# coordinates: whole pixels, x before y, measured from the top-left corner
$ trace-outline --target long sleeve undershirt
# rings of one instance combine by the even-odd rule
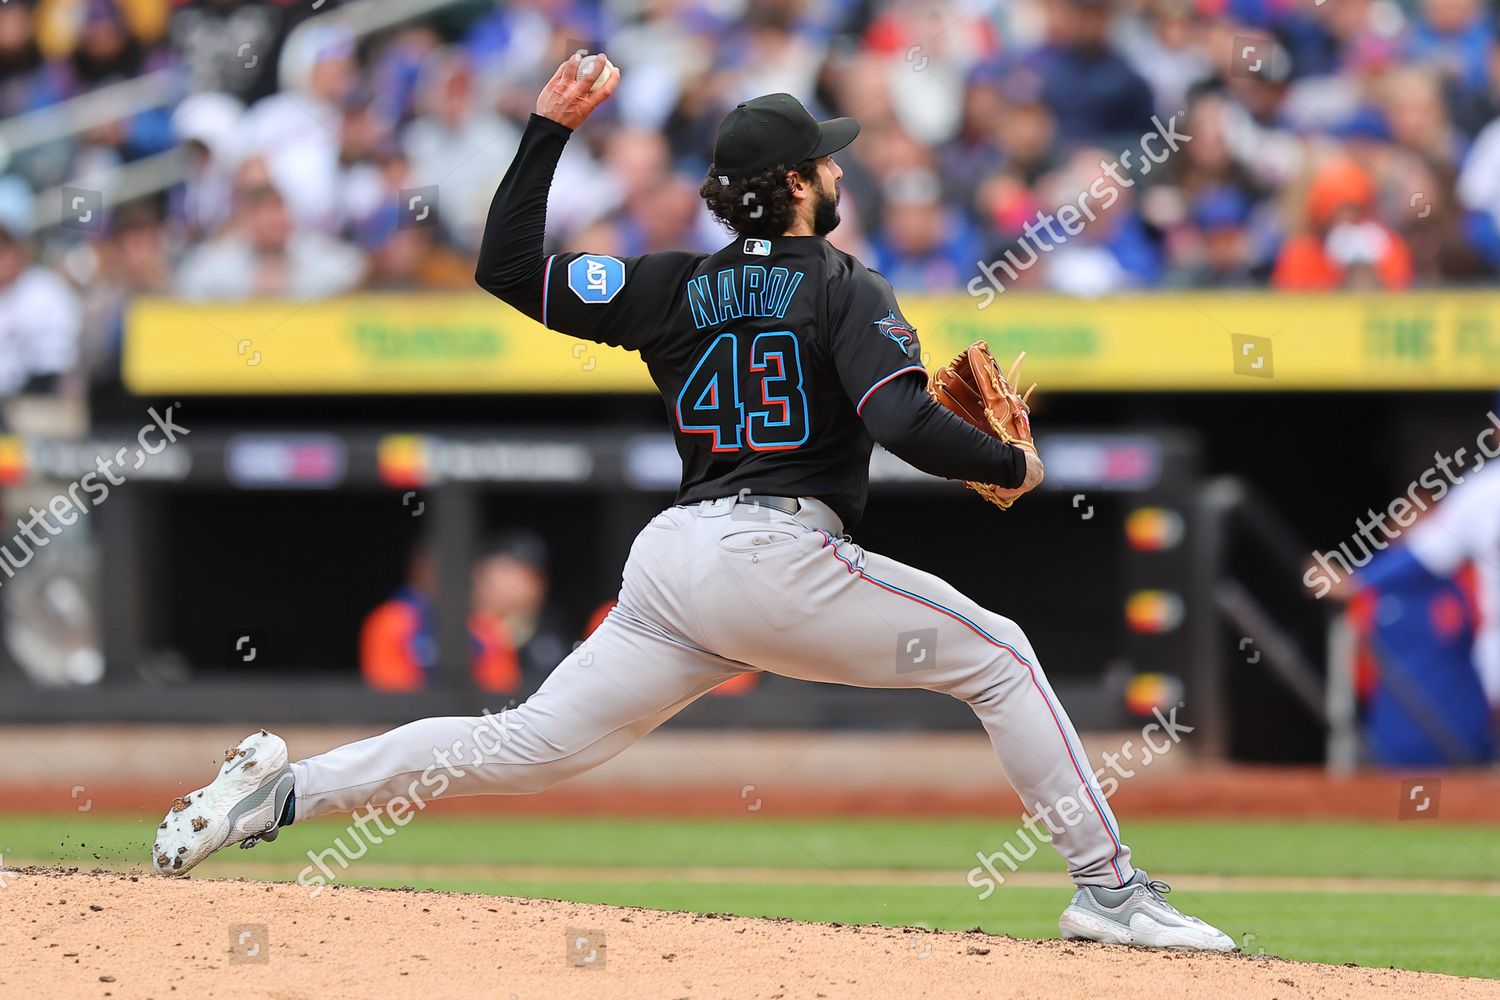
[[[987,483],[1011,489],[1022,485],[1026,471],[1025,451],[978,430],[931,398],[922,380],[913,373],[913,377],[900,377],[881,387],[866,400],[861,415],[871,436],[893,454],[922,471],[948,479]]]
[[[542,253],[545,231],[547,199],[556,166],[572,130],[549,119],[532,114],[515,157],[493,199],[479,252],[475,276],[478,285],[537,321],[542,320],[545,258]]]

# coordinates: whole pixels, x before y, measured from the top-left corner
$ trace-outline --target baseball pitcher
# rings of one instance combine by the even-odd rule
[[[913,331],[885,279],[824,239],[838,224],[840,168],[834,158],[860,131],[853,118],[818,122],[789,94],[764,96],[735,106],[721,124],[702,196],[734,238],[717,253],[661,252],[623,259],[590,253],[542,254],[548,188],[569,136],[617,89],[618,73],[594,90],[606,60],[581,78],[576,54],[547,83],[492,205],[475,275],[480,286],[554,331],[639,352],[661,393],[684,468],[676,501],[641,530],[624,568],[618,606],[526,703],[497,717],[425,719],[309,759],[288,763],[285,742],[261,731],[230,750],[214,783],[176,801],[157,834],[152,860],[161,874],[181,874],[230,842],[250,846],[292,822],[377,805],[406,820],[432,796],[534,793],[605,762],[724,680],[751,671],[865,687],[930,689],[964,700],[977,714],[1009,779],[1029,811],[1045,818],[1078,890],[1060,918],[1063,937],[1156,947],[1233,950],[1228,936],[1166,903],[1167,886],[1136,868],[1070,722],[1022,629],[927,573],[864,549],[845,533],[863,514],[873,442],[930,474],[969,482],[1003,507],[1042,480],[1022,401],[990,364],[966,372],[967,392],[950,378],[934,399]]]

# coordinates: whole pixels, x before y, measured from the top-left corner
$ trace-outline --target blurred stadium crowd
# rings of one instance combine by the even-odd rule
[[[287,38],[299,23],[337,9],[339,1],[238,3],[221,0],[10,0],[0,7],[0,119],[12,119],[153,70],[176,75],[185,99],[0,159],[0,397],[50,384],[69,371],[109,372],[117,353],[123,302],[145,292],[199,299],[326,296],[356,289],[467,289],[489,199],[511,156],[541,80],[575,47],[605,48],[624,71],[621,92],[564,156],[549,215],[556,247],[626,255],[673,247],[717,248],[724,240],[696,196],[717,121],[738,99],[779,90],[799,95],[819,114],[855,114],[865,126],[861,140],[843,156],[844,223],[834,241],[885,272],[899,291],[958,291],[1010,247],[1039,212],[1077,199],[1108,163],[1167,120],[1190,140],[1161,164],[1141,163],[1111,208],[1018,279],[1020,285],[1088,296],[1139,289],[1400,287],[1492,281],[1500,267],[1500,44],[1496,7],[1479,0],[1015,0],[653,0],[637,3],[584,0],[455,4],[414,22],[362,37],[325,24]],[[40,233],[37,193],[60,186],[105,190],[119,165],[183,147],[183,175],[160,195],[114,207],[95,232]],[[438,225],[417,225],[403,193],[437,187]]]

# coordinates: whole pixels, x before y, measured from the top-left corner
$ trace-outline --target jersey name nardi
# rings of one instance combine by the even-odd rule
[[[687,283],[687,296],[694,323],[698,329],[716,328],[732,320],[750,317],[783,318],[804,276],[802,271],[779,266],[768,268],[761,265],[748,264],[720,270],[711,276],[706,274],[695,277]]]

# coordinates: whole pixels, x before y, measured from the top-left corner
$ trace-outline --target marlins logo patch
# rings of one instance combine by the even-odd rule
[[[582,302],[593,304],[610,302],[618,293],[625,283],[625,269],[622,261],[612,256],[590,254],[579,257],[568,264],[568,286]]]
[[[873,323],[882,335],[890,339],[895,343],[905,352],[909,351],[913,341],[915,332],[906,322],[896,315],[893,310],[888,310],[886,317],[877,320]]]

